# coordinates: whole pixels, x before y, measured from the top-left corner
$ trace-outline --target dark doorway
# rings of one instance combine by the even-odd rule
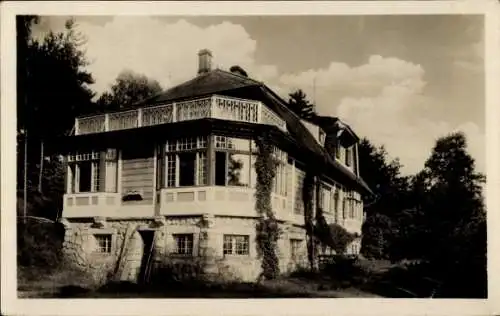
[[[138,278],[138,283],[144,283],[146,278],[149,273],[150,267],[152,263],[154,249],[153,248],[154,230],[141,230],[139,232],[141,236],[143,243],[143,254],[141,260],[140,270]]]

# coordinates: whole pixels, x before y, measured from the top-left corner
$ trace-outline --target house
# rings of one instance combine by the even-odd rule
[[[260,273],[261,265],[256,246],[256,224],[259,219],[255,204],[255,189],[258,184],[255,164],[259,151],[256,141],[257,135],[265,135],[272,146],[272,155],[277,163],[271,197],[272,208],[282,233],[278,242],[278,257],[281,271],[290,271],[307,263],[307,252],[303,192],[304,180],[309,170],[316,170],[314,204],[320,206],[328,223],[337,223],[350,232],[360,235],[363,218],[363,200],[373,195],[359,174],[357,136],[348,126],[336,118],[319,117],[312,121],[304,121],[287,108],[286,102],[264,84],[252,79],[240,67],[232,67],[230,72],[211,68],[211,52],[203,49],[199,54],[199,70],[194,78],[128,109],[76,118],[74,135],[67,137],[64,143],[67,166],[67,185],[62,216],[66,231],[64,246],[66,254],[80,265],[110,270],[121,279],[140,281],[150,272],[152,261],[156,266],[166,259],[188,261],[208,253],[238,278],[245,280],[255,280]],[[359,253],[361,240],[357,238],[346,249],[351,254]],[[332,252],[326,247],[320,247],[321,252]]]

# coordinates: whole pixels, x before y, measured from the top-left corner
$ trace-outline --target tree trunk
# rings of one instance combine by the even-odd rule
[[[40,145],[40,167],[39,174],[38,189],[39,193],[42,193],[42,186],[43,176],[44,158],[44,142],[45,141],[41,140]]]
[[[28,132],[26,128],[24,138],[24,161],[23,163],[24,173],[23,202],[23,220],[24,224],[26,224],[27,206],[27,172],[28,174],[27,165],[28,137]]]

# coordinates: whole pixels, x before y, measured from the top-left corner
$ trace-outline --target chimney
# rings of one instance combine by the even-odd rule
[[[211,71],[212,63],[212,54],[210,50],[206,49],[201,49],[198,54],[199,58],[199,62],[198,75],[199,75],[210,72]]]

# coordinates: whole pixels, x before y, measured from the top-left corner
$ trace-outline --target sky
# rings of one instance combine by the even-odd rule
[[[399,158],[403,174],[413,174],[421,170],[430,154],[436,139],[456,131],[463,131],[467,137],[469,153],[475,158],[478,171],[485,172],[485,126],[484,21],[482,16],[466,15],[432,15],[330,16],[277,16],[179,17],[75,16],[77,30],[86,37],[85,50],[90,64],[86,67],[93,75],[96,82],[91,88],[99,94],[107,90],[121,71],[128,69],[157,80],[165,89],[196,76],[198,50],[208,47],[213,53],[215,66],[227,70],[233,65],[240,65],[255,79],[262,81],[286,99],[289,93],[299,88],[304,90],[320,115],[337,116],[351,126],[360,137],[366,137],[376,145],[383,145],[392,158]],[[43,17],[32,33],[39,39],[50,30],[61,31],[67,16]]]

